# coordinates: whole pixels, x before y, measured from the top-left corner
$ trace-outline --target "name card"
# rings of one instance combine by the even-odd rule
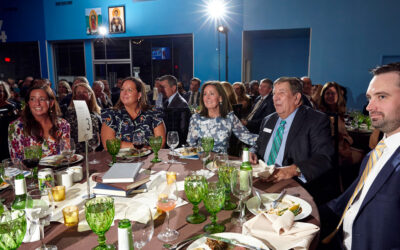
[[[92,128],[92,123],[89,111],[86,102],[81,100],[74,100],[74,105],[77,117],[78,129],[78,141],[80,142],[91,139],[93,135]]]

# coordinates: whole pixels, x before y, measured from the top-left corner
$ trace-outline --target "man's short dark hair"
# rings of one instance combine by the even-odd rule
[[[259,82],[256,80],[252,80],[249,84],[251,88],[253,85],[255,85],[259,86]]]
[[[161,77],[160,76],[159,81],[163,81],[167,80],[168,83],[170,87],[175,86],[177,86],[177,83],[178,81],[176,77],[172,75],[165,75]]]
[[[195,81],[199,84],[200,87],[201,81],[199,78],[195,77],[194,76],[191,80],[192,81],[190,82]]]
[[[273,83],[272,80],[269,79],[269,78],[265,78],[261,80],[260,83],[261,84],[265,82],[266,83],[272,88],[273,87]]]
[[[274,86],[282,82],[288,82],[292,93],[293,95],[297,93],[303,94],[302,93],[302,82],[299,78],[295,77],[281,77],[276,80],[275,79]]]
[[[390,72],[396,72],[400,74],[400,62],[397,62],[388,64],[380,66],[379,66],[371,70],[371,72],[374,76],[377,75]]]

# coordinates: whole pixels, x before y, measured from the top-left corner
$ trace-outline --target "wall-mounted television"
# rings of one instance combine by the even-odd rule
[[[169,60],[170,58],[170,48],[168,47],[153,47],[152,50],[152,60]]]

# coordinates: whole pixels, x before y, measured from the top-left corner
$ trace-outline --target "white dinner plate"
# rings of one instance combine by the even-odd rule
[[[11,185],[6,182],[4,182],[0,184],[0,190],[2,190],[10,186]]]
[[[259,248],[264,249],[269,249],[263,242],[249,235],[245,235],[237,233],[225,232],[224,233],[220,233],[214,234],[214,235],[229,239],[234,239],[246,244]],[[201,238],[193,242],[187,249],[188,250],[193,250],[197,248],[199,249],[212,250],[205,244],[206,240],[206,236]]]
[[[182,148],[184,147],[175,149],[175,152],[178,156],[183,157],[190,157],[197,156],[197,148],[191,147]],[[171,150],[170,155],[172,152]]]
[[[51,155],[53,156],[48,156],[41,159],[39,163],[39,165],[46,166],[56,167],[63,166],[67,166],[68,164],[68,163],[64,161],[58,164],[57,163],[58,160],[63,158],[65,156],[59,155]],[[69,163],[71,165],[75,164],[83,160],[84,158],[82,155],[78,154],[74,154],[74,157],[76,157],[76,160]]]
[[[123,148],[121,149],[120,149],[118,154],[117,155],[118,158],[130,159],[139,157],[139,155],[136,150],[135,150],[131,148]],[[149,149],[143,149],[140,153],[140,157],[143,157],[148,155],[152,153],[153,152]]]
[[[289,195],[285,195],[281,203],[279,203],[277,208],[279,209],[283,209],[290,206],[290,205],[299,204],[302,210],[301,213],[296,216],[295,216],[294,220],[299,220],[303,219],[307,217],[311,214],[312,210],[312,208],[310,204],[304,200],[300,198],[293,196]],[[260,212],[258,209],[260,204],[259,199],[255,196],[247,200],[246,205],[249,211],[255,215],[259,214]],[[261,194],[262,200],[265,206],[268,208],[272,206],[272,201],[278,197],[280,195],[277,193],[264,193],[266,194]]]

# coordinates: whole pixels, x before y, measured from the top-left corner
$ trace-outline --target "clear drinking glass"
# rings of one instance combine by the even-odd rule
[[[243,199],[247,197],[251,194],[252,188],[252,175],[251,171],[236,169],[235,168],[232,172],[231,181],[231,190],[234,196],[238,198],[239,200],[239,204],[240,214],[239,218],[234,218],[233,217],[232,222],[236,224],[243,225],[244,222],[246,222],[245,215],[245,207],[243,201]]]
[[[27,219],[34,225],[38,225],[40,230],[41,247],[36,249],[57,249],[57,247],[52,245],[47,245],[43,243],[44,235],[44,226],[49,225],[54,209],[54,200],[50,188],[46,188],[42,190],[36,189],[32,190],[27,193],[26,204],[26,208],[25,208]]]
[[[100,138],[100,134],[98,133],[94,133],[92,139],[91,138],[88,142],[89,145],[92,149],[93,159],[88,163],[93,164],[98,164],[101,162],[96,159],[95,158],[95,151],[100,145],[101,140]]]
[[[175,157],[175,153],[174,149],[179,145],[179,136],[177,131],[169,131],[167,135],[167,144],[170,148],[172,152],[172,160],[169,160],[168,163],[177,163],[174,158]]]
[[[151,239],[154,233],[154,223],[152,214],[150,208],[146,207],[142,210],[141,208],[142,216],[141,220],[132,221],[132,232],[134,244],[134,248],[137,249],[142,249]]]
[[[163,185],[158,193],[158,198],[157,207],[163,211],[166,212],[166,229],[157,235],[158,239],[164,242],[168,242],[173,241],[177,239],[179,235],[179,232],[175,230],[170,228],[169,223],[169,212],[175,208],[178,200],[178,193],[176,183],[176,181],[169,181]]]
[[[60,147],[60,151],[63,156],[67,159],[68,163],[68,168],[70,165],[71,158],[74,154],[75,152],[75,143],[73,139],[71,138],[68,140],[61,140]]]

